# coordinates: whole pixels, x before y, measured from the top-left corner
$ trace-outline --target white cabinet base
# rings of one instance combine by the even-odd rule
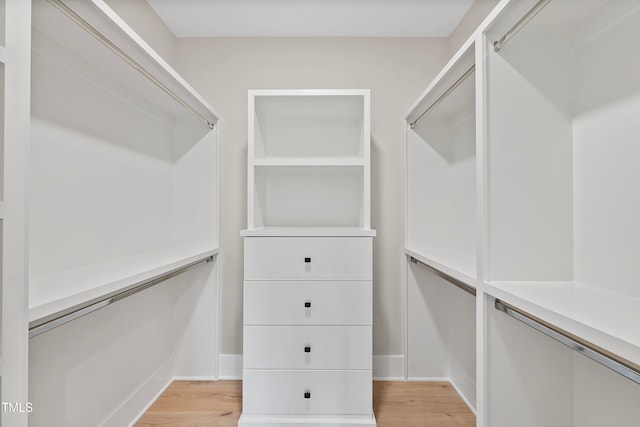
[[[287,426],[322,427],[350,427],[354,426],[367,427],[376,427],[376,420],[374,415],[368,416],[351,416],[343,418],[331,417],[333,418],[320,418],[316,416],[293,416],[289,417],[283,416],[253,416],[242,414],[238,423],[238,427],[262,427]]]

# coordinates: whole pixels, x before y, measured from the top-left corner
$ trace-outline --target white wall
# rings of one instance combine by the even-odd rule
[[[496,5],[498,4],[499,0],[476,0],[459,24],[449,37],[448,40],[448,52],[451,57],[476,29],[479,25]]]
[[[402,149],[403,119],[410,106],[446,61],[447,39],[359,38],[220,38],[215,39],[179,39],[176,48],[178,70],[216,109],[222,116],[221,259],[221,294],[222,326],[221,354],[238,354],[242,353],[242,285],[243,247],[239,232],[246,227],[247,90],[269,88],[370,88],[372,95],[372,225],[379,233],[374,240],[374,355],[397,355],[403,353],[402,330],[402,280],[403,192]]]
[[[247,90],[265,88],[370,88],[372,92],[372,227],[378,230],[374,251],[374,355],[397,355],[403,353],[402,332],[402,270],[405,261],[403,256],[402,145],[403,118],[409,107],[444,64],[496,4],[499,0],[477,0],[448,39],[364,38],[262,38],[176,39],[144,0],[105,0],[109,4],[196,88],[217,110],[223,120],[222,136],[221,253],[218,261],[221,272],[221,354],[242,354],[242,242],[238,232],[246,226]]]
[[[174,67],[176,37],[173,34],[145,0],[103,0],[120,16],[164,59]]]

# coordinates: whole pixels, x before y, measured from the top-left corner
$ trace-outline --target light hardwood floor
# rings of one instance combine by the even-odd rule
[[[374,394],[373,403],[378,427],[475,427],[475,417],[448,383],[434,382],[374,382]],[[138,422],[134,427],[235,427],[241,412],[241,381],[175,381],[165,391]]]

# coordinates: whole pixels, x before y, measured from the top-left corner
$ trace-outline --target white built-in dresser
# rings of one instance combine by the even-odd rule
[[[372,239],[376,234],[370,227],[370,90],[253,90],[249,92],[248,151],[248,228],[242,231],[244,244],[243,412],[239,422],[240,427],[285,425],[326,426],[376,426],[372,405]]]

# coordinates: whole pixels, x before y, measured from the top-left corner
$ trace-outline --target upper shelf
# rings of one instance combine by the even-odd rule
[[[91,65],[96,70],[108,71],[108,76],[120,86],[127,93],[134,95],[143,101],[146,108],[149,104],[171,125],[176,126],[193,121],[198,121],[204,126],[212,127],[218,120],[218,116],[202,97],[193,88],[102,0],[51,0],[33,2],[33,26],[37,31]]]
[[[249,90],[250,131],[253,143],[250,147],[250,160],[292,158],[306,159],[357,158],[364,159],[366,155],[367,134],[368,124],[364,119],[368,116],[369,92],[364,90]]]
[[[412,124],[427,116],[425,112],[430,114],[432,110],[442,117],[455,115],[458,111],[467,109],[467,105],[473,106],[473,102],[469,104],[469,99],[473,100],[475,95],[473,86],[464,85],[462,90],[455,90],[469,77],[473,77],[473,72],[475,68],[475,55],[473,38],[470,38],[451,59],[418,98],[409,111],[406,116],[407,123]],[[447,98],[454,101],[435,112],[435,107]]]

